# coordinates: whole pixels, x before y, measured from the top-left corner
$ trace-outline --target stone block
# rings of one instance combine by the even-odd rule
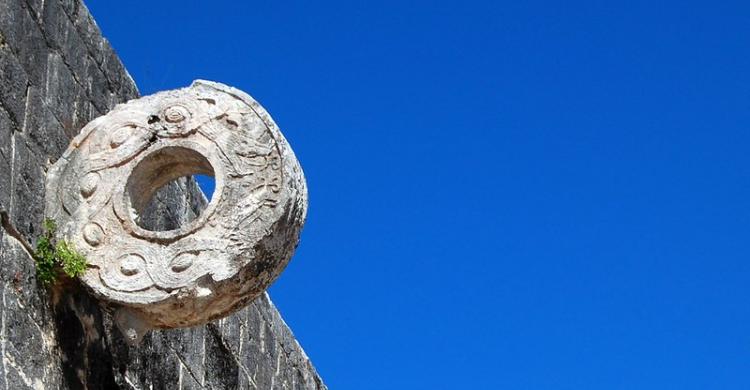
[[[112,84],[113,91],[116,93],[125,101],[135,98],[139,95],[136,86],[128,72],[125,69],[120,59],[112,48],[109,42],[105,41],[103,46],[104,54],[104,60],[102,67],[104,71],[108,76]]]
[[[46,59],[50,50],[38,23],[32,17],[32,12],[24,1],[7,1],[0,1],[0,30],[4,41],[24,70],[30,83],[35,84],[40,84],[45,73]],[[5,52],[0,56],[5,57]]]
[[[25,107],[25,100],[28,81],[26,74],[21,66],[7,45],[0,45],[0,107],[6,111],[17,128],[22,127]]]
[[[50,386],[49,384],[62,383],[62,373],[60,368],[61,356],[56,347],[56,330],[49,305],[45,296],[40,294],[34,275],[33,259],[18,241],[3,231],[0,240],[0,267],[4,269],[0,290],[0,351],[2,359],[0,381],[0,385],[10,389],[36,389]]]
[[[111,84],[93,58],[86,52],[84,64],[85,69],[79,79],[83,85],[91,102],[96,108],[98,112],[105,113],[115,106],[110,104],[113,88]]]
[[[41,223],[44,217],[45,183],[46,158],[42,156],[37,156],[28,145],[24,136],[20,134],[15,134],[14,141],[13,176],[13,186],[11,190],[11,209],[9,210],[11,222],[16,229],[28,242],[33,243],[41,231]]]
[[[70,139],[67,137],[61,124],[47,106],[44,100],[44,96],[41,88],[36,86],[30,86],[28,92],[25,116],[24,121],[24,134],[27,138],[28,143],[36,156],[45,156],[52,162],[56,161],[57,157],[61,155],[68,146]]]
[[[69,69],[64,62],[62,57],[59,53],[51,52],[47,59],[47,68],[43,92],[46,105],[62,125],[64,130],[68,134],[76,134],[83,124],[87,117],[81,118],[82,108],[88,100],[85,93],[75,80]]]
[[[12,174],[13,144],[13,138],[12,134],[16,131],[15,126],[6,111],[0,108],[0,206],[6,210],[10,209]]]
[[[81,37],[89,49],[89,52],[97,64],[102,65],[106,54],[105,47],[106,40],[102,35],[100,30],[84,3],[76,2],[78,6],[74,8],[73,12],[69,14]],[[107,75],[108,78],[117,75]]]
[[[60,1],[51,1],[44,4],[41,22],[42,29],[46,37],[48,46],[60,53],[74,74],[84,74],[84,66],[83,62],[86,56],[86,46],[81,40],[75,27],[64,10]]]
[[[45,32],[52,47],[59,51],[64,62],[68,67],[77,83],[86,91],[86,95],[99,112],[107,112],[108,92],[111,88],[99,65],[90,55],[89,48],[81,38],[77,29],[59,2],[52,1],[45,4],[43,22]]]

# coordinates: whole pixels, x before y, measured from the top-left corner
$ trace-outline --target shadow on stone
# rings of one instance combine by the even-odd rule
[[[103,321],[104,314],[94,299],[76,282],[69,282],[64,285],[53,290],[53,307],[56,326],[57,338],[62,354],[62,370],[68,389],[110,389],[118,387],[114,378],[112,358],[107,346]]]

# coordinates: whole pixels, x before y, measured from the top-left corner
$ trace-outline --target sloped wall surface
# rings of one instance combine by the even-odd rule
[[[90,120],[106,112],[116,104],[138,96],[135,85],[110,45],[103,37],[85,6],[79,0],[0,0],[0,221],[0,389],[287,389],[326,389],[324,384],[266,294],[248,307],[225,319],[192,329],[151,332],[137,347],[128,346],[114,326],[109,312],[102,309],[80,286],[71,285],[54,293],[37,284],[30,250],[42,228],[45,176],[48,168],[64,151],[72,137]],[[151,226],[172,227],[193,216],[205,206],[205,200],[192,180],[183,180],[161,190],[153,207],[155,217]]]

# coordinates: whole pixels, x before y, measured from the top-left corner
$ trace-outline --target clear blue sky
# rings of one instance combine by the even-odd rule
[[[131,1],[87,0],[92,12],[144,94],[188,85],[195,77],[220,81],[249,92],[270,111],[300,158],[309,184],[310,210],[300,247],[286,271],[270,290],[270,294],[329,387],[340,389],[750,389],[750,25],[749,2],[631,1],[616,2],[380,1],[374,2]]]

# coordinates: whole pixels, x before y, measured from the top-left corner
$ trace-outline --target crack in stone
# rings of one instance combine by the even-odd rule
[[[259,388],[257,384],[250,375],[247,369],[241,362],[239,358],[235,355],[223,336],[215,324],[209,323],[206,327],[221,344],[235,362],[236,364],[242,371],[249,383],[256,389]],[[204,334],[204,338],[206,337]],[[204,369],[205,372],[205,366]]]
[[[174,353],[182,367],[184,367],[193,379],[200,387],[204,389],[206,388],[204,384],[197,377],[187,364],[179,353],[171,344],[167,343],[167,347]],[[205,357],[205,352],[204,355]]]

